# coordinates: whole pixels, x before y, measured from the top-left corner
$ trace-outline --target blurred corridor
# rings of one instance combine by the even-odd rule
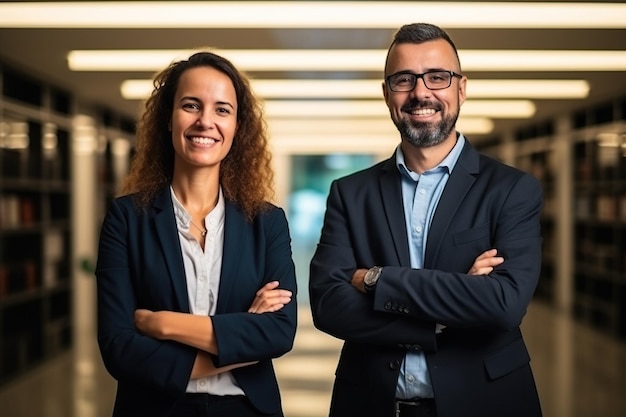
[[[626,345],[577,323],[536,301],[531,307],[523,325],[542,402],[545,417],[626,417],[626,397],[623,392],[626,385]],[[29,372],[0,390],[0,409],[5,417],[110,417],[114,392],[114,382],[103,369],[97,350],[93,354],[93,365],[75,369],[72,353],[67,353]],[[341,345],[339,341],[318,331],[313,327],[308,306],[301,302],[300,323],[294,350],[274,362],[282,390],[285,417],[325,417],[327,413],[336,360]]]

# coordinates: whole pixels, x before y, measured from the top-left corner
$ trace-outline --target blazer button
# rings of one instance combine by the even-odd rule
[[[388,300],[386,303],[385,301],[384,308],[386,310],[390,310],[391,308],[391,304]]]
[[[400,364],[400,361],[398,360],[396,360],[389,363],[389,365],[390,369],[394,370],[399,368]]]

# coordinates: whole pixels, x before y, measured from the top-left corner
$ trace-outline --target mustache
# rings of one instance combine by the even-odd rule
[[[413,99],[406,103],[401,107],[401,111],[406,112],[410,112],[410,111],[422,108],[432,108],[438,111],[442,110],[441,106],[439,103],[431,101],[422,101]]]

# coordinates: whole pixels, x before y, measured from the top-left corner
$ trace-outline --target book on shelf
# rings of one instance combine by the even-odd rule
[[[7,193],[0,196],[0,227],[9,228],[13,228],[22,226],[33,225],[36,221],[37,215],[35,201],[31,196],[14,193]]]
[[[5,298],[9,293],[9,274],[8,269],[6,265],[0,265],[0,299]]]
[[[617,201],[615,197],[611,195],[601,195],[596,199],[597,217],[598,219],[604,221],[615,221],[617,218]]]
[[[45,288],[51,288],[57,285],[59,280],[58,273],[58,264],[63,261],[64,255],[64,238],[62,232],[58,230],[53,230],[46,232],[43,236],[43,284]]]

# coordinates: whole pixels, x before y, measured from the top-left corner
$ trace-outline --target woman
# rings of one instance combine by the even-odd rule
[[[266,130],[258,100],[253,96],[247,78],[226,59],[210,52],[201,52],[171,65],[155,77],[154,88],[138,127],[135,156],[121,196],[112,202],[102,226],[96,272],[98,293],[98,340],[105,367],[118,382],[113,416],[283,416],[279,392],[271,360],[291,350],[296,332],[296,283],[287,222],[283,210],[269,203],[272,180]]]

